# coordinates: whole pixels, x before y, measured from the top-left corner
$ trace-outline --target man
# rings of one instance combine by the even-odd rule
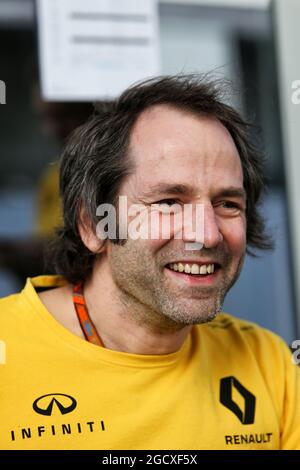
[[[0,301],[0,330],[6,350],[6,363],[1,366],[0,413],[1,447],[11,449],[300,449],[300,410],[299,372],[286,345],[275,335],[253,324],[220,312],[225,295],[238,278],[247,248],[267,249],[270,245],[257,207],[263,186],[261,160],[248,139],[248,126],[232,108],[222,102],[217,84],[195,76],[162,77],[141,83],[124,92],[112,105],[97,113],[71,136],[61,160],[61,186],[64,226],[59,232],[53,258],[59,276],[40,277],[28,281],[23,292]],[[105,237],[103,204],[111,204],[117,215],[116,236]],[[204,222],[196,233],[183,217],[181,236],[175,215],[184,213],[187,207],[192,208],[189,215]],[[133,236],[132,223],[138,219],[135,233],[150,234],[144,229],[148,220],[158,232],[158,237]],[[162,222],[167,219],[170,223],[170,236],[165,238]],[[142,208],[138,215],[130,209],[137,205]],[[122,210],[121,199],[127,203],[128,211]],[[106,229],[115,222],[110,215]],[[156,215],[156,222],[150,222],[152,212]]]

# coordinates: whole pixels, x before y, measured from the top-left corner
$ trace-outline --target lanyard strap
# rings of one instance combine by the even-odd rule
[[[92,321],[89,315],[83,293],[83,283],[79,282],[73,286],[73,301],[76,313],[83,333],[87,341],[100,346],[104,347],[104,346]]]

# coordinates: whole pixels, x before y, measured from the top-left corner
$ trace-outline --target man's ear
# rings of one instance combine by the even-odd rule
[[[96,232],[93,228],[91,221],[86,212],[82,207],[80,210],[80,216],[79,221],[78,228],[83,244],[93,253],[102,253],[106,248],[105,240],[98,239]]]

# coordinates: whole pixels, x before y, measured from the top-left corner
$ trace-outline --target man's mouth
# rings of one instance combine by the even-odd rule
[[[171,263],[166,265],[167,268],[173,271],[186,274],[189,274],[193,276],[205,276],[213,274],[216,270],[220,268],[220,265],[216,263],[209,263],[205,264],[201,263],[185,263],[180,262],[176,263]]]

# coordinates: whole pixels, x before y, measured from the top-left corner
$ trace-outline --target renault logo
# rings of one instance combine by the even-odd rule
[[[36,399],[32,405],[35,412],[42,415],[51,416],[53,413],[56,407],[62,415],[72,412],[76,408],[77,404],[76,400],[72,397],[68,395],[59,393],[50,394],[44,395]]]
[[[255,411],[256,397],[248,390],[233,376],[228,376],[230,377],[225,377],[220,380],[220,402],[228,409],[235,414],[242,424],[246,425],[254,423],[255,415]],[[243,410],[234,400],[233,397],[233,393],[234,389],[242,398],[244,402]]]

